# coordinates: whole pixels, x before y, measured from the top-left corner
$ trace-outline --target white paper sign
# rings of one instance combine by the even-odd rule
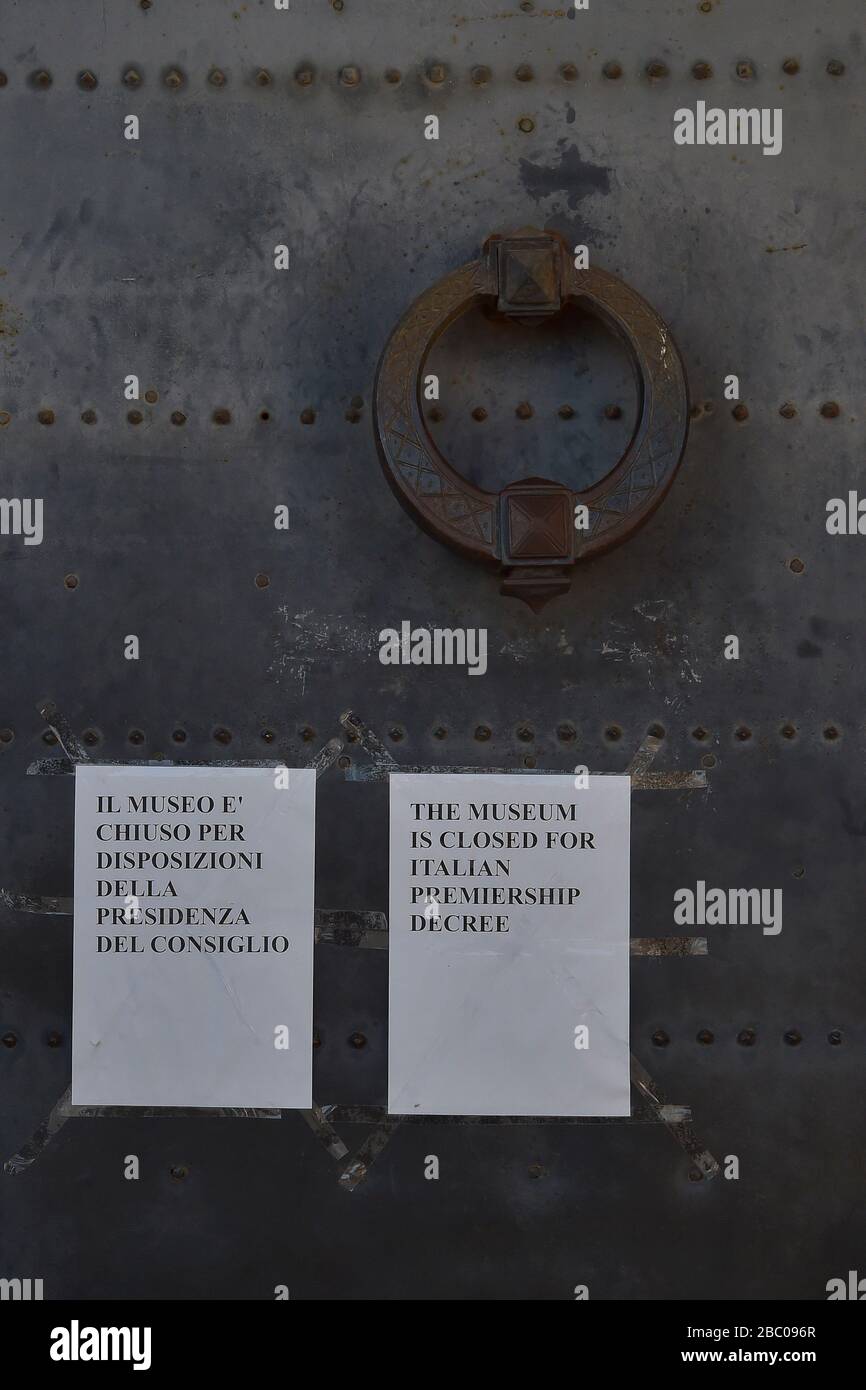
[[[395,1114],[621,1116],[630,1114],[629,1049],[629,934],[630,780],[627,776],[590,776],[586,787],[575,788],[575,777],[552,775],[391,774],[389,1112]]]
[[[161,768],[80,766],[76,770],[73,1037],[72,1100],[74,1104],[248,1108],[308,1108],[311,1104],[315,772],[307,769]]]

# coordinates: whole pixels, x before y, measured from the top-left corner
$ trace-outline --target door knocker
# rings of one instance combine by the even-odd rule
[[[421,527],[443,543],[500,571],[502,594],[521,598],[537,611],[551,598],[569,590],[574,564],[607,551],[629,538],[647,520],[670,487],[685,449],[689,415],[687,384],[681,359],[668,327],[652,307],[619,278],[599,268],[577,269],[565,240],[556,233],[525,229],[512,234],[489,236],[480,257],[445,276],[414,300],[391,334],[378,365],[374,394],[374,420],[380,460],[392,489]],[[420,403],[424,366],[433,345],[455,319],[480,302],[498,313],[523,322],[558,313],[570,301],[600,318],[624,342],[638,382],[638,420],[623,457],[605,477],[580,493],[541,476],[511,482],[498,493],[478,489],[441,455],[428,430]]]

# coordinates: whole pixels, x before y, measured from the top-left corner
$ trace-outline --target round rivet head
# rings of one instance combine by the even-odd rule
[[[559,417],[564,420],[571,420],[574,416],[575,412],[572,406],[568,404],[564,404],[559,408],[558,413]]]
[[[357,1031],[350,1035],[348,1041],[350,1046],[355,1049],[361,1049],[366,1046],[367,1040],[364,1034]]]
[[[305,66],[298,69],[295,73],[295,80],[298,85],[304,87],[312,85],[314,78],[314,73],[312,67]]]
[[[225,408],[219,408],[214,410],[212,418],[214,423],[223,426],[231,424],[231,412]]]
[[[754,1030],[750,1028],[745,1028],[740,1031],[737,1036],[737,1043],[742,1046],[753,1046],[756,1041],[756,1034]]]
[[[83,424],[90,425],[95,424],[97,420],[97,413],[92,409],[87,409],[81,413],[81,420]]]
[[[443,64],[437,63],[431,65],[427,70],[427,77],[428,81],[434,84],[441,84],[446,80],[447,70]]]
[[[176,426],[181,426],[185,424],[186,420],[186,415],[180,411],[173,411],[170,417],[171,423]]]
[[[827,401],[822,404],[820,408],[820,413],[823,418],[830,419],[838,418],[841,412],[839,404],[834,401]]]
[[[52,84],[52,78],[49,72],[45,69],[34,72],[31,76],[31,83],[36,89],[43,90],[49,88]]]
[[[732,415],[735,420],[739,422],[743,422],[749,418],[749,411],[745,403],[739,402],[732,410]]]
[[[4,1046],[11,1049],[15,1047],[17,1043],[17,1036],[11,1032],[7,1032],[2,1037],[2,1042]]]
[[[782,69],[787,75],[792,76],[798,74],[800,70],[800,62],[795,58],[786,58],[782,64]]]
[[[523,63],[518,66],[515,72],[515,77],[522,82],[527,82],[533,80],[534,74],[532,67],[528,63]]]
[[[254,79],[257,85],[261,87],[270,85],[272,80],[270,73],[264,69],[259,69],[256,74]]]
[[[654,1045],[658,1047],[664,1047],[670,1044],[670,1038],[664,1029],[658,1029],[653,1034],[651,1039]]]
[[[354,87],[360,84],[361,78],[360,70],[357,66],[349,65],[342,68],[339,75],[342,84],[349,87]]]
[[[224,727],[218,727],[213,734],[214,740],[225,746],[231,742],[232,736],[230,731]]]
[[[480,725],[475,728],[474,737],[477,741],[488,741],[491,736],[491,731],[489,727],[485,725]]]
[[[470,76],[473,85],[482,86],[490,82],[492,75],[491,70],[488,66],[482,65],[477,65],[472,68]]]
[[[314,424],[316,417],[315,411],[311,408],[305,408],[300,414],[300,422],[305,425],[310,425]]]
[[[385,71],[385,81],[391,85],[396,85],[400,83],[401,79],[401,74],[399,70],[392,68]]]
[[[255,577],[255,584],[258,589],[263,589],[269,586],[270,580],[267,574],[263,573],[258,573]]]
[[[707,61],[699,61],[693,65],[692,72],[693,77],[697,80],[708,80],[712,75],[712,67]]]
[[[648,77],[653,80],[659,80],[669,76],[669,70],[666,64],[659,60],[654,60],[649,63],[646,68],[646,72]]]
[[[149,404],[156,404],[158,400],[158,392],[154,389],[151,388],[145,391],[144,396],[145,401]]]
[[[755,77],[755,72],[753,64],[747,60],[743,60],[736,63],[736,74],[739,79],[744,80],[749,80]]]
[[[828,1042],[833,1046],[839,1046],[842,1042],[842,1034],[840,1029],[833,1029],[828,1034]]]
[[[836,77],[843,75],[845,71],[845,65],[839,60],[834,59],[828,62],[826,70],[829,75]]]
[[[798,1030],[794,1029],[785,1031],[784,1038],[785,1043],[790,1046],[797,1046],[803,1041],[802,1036]]]
[[[709,1029],[701,1029],[697,1035],[697,1041],[703,1045],[711,1045],[714,1040],[714,1035]]]
[[[209,74],[207,79],[210,85],[219,88],[225,86],[227,79],[225,74],[222,70],[214,68]]]
[[[46,426],[50,426],[54,424],[55,420],[55,415],[53,410],[49,408],[45,408],[38,411],[37,418],[39,423]]]
[[[14,738],[14,733],[12,729],[8,728],[2,728],[0,731],[0,743],[8,744],[12,742]]]
[[[171,68],[164,73],[163,80],[165,86],[172,90],[177,90],[184,84],[184,77],[180,70],[176,68]]]
[[[78,85],[85,90],[94,90],[98,84],[98,80],[94,74],[89,70],[85,70],[78,75]]]
[[[570,62],[563,64],[560,68],[560,76],[566,81],[574,81],[578,76],[578,70],[575,64]]]
[[[78,587],[79,581],[78,576],[74,574],[67,574],[64,579],[64,585],[67,589],[72,590]]]
[[[789,567],[792,572],[796,574],[802,574],[805,568],[805,564],[801,559],[794,557],[789,563]]]
[[[141,73],[137,69],[130,67],[123,72],[122,79],[125,85],[131,88],[136,88],[140,86],[143,80]]]
[[[127,413],[127,420],[132,425],[139,425],[143,420],[143,415],[141,411],[134,408]]]
[[[532,133],[535,129],[535,123],[532,118],[525,116],[518,119],[518,128],[524,133]]]
[[[5,72],[0,71],[0,88],[5,87],[8,82],[8,78]]]
[[[603,75],[610,80],[616,80],[622,77],[623,70],[621,64],[615,60],[604,64],[603,71]]]
[[[788,419],[794,418],[797,413],[796,406],[791,402],[784,402],[779,409],[779,413],[783,418]]]

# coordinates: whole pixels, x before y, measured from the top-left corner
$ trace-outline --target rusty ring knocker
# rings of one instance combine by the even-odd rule
[[[428,533],[470,557],[500,568],[502,593],[522,598],[537,610],[550,598],[570,589],[572,566],[626,541],[649,517],[671,485],[685,448],[689,415],[687,386],[682,362],[668,328],[653,308],[619,278],[599,268],[577,269],[565,241],[557,233],[526,230],[487,238],[480,258],[443,277],[414,301],[389,337],[378,366],[374,393],[374,419],[379,453],[388,481],[404,506]],[[513,482],[495,494],[475,487],[444,459],[428,432],[420,404],[424,364],[435,341],[457,317],[481,301],[522,322],[557,313],[565,303],[576,302],[600,318],[625,342],[639,385],[638,423],[621,460],[603,479],[578,493],[559,483],[536,477]],[[582,529],[575,527],[576,507],[585,506]]]

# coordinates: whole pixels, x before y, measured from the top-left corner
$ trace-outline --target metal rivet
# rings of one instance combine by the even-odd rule
[[[0,71],[0,88],[5,87],[8,82],[8,78],[5,72]]]
[[[186,422],[186,415],[180,411],[173,411],[170,417],[171,423],[176,426],[183,426]]]
[[[227,80],[226,75],[221,69],[212,69],[208,76],[208,82],[212,85],[219,88],[223,87]]]
[[[700,80],[708,80],[712,75],[712,66],[707,62],[701,61],[694,64],[692,68],[692,74],[695,79]]]
[[[839,404],[834,401],[827,401],[822,404],[820,408],[820,413],[823,418],[830,419],[836,418],[840,415],[841,411]]]
[[[829,60],[826,70],[828,74],[835,77],[843,75],[845,71],[845,65],[839,60]]]
[[[0,743],[8,744],[12,742],[14,737],[14,731],[10,728],[2,728],[0,731]]]
[[[652,737],[659,739],[663,739],[665,736],[665,729],[659,724],[654,722],[648,729],[648,734]]]
[[[560,741],[565,742],[572,742],[576,736],[576,731],[573,725],[564,723],[558,726],[557,731],[557,736]]]
[[[528,1175],[531,1179],[536,1180],[540,1179],[544,1174],[544,1167],[539,1163],[532,1163],[528,1169]]]
[[[784,1038],[785,1043],[790,1046],[797,1046],[803,1041],[802,1036],[798,1030],[794,1029],[785,1031]]]
[[[788,75],[795,75],[799,73],[800,69],[800,62],[795,58],[788,58],[783,61],[782,66],[783,71]]]
[[[189,1173],[189,1168],[185,1165],[182,1164],[178,1165],[173,1165],[169,1170],[170,1177],[175,1181],[182,1181],[186,1179]]]
[[[842,1041],[842,1032],[838,1029],[833,1029],[828,1034],[828,1041],[831,1045],[836,1046],[841,1045]]]
[[[269,729],[265,729],[261,731],[261,737],[264,742],[271,743],[275,740],[275,734],[273,730]]]
[[[622,67],[620,63],[615,61],[604,63],[603,70],[603,75],[607,78],[613,80],[619,79],[622,75]]]
[[[829,725],[823,731],[823,737],[828,741],[836,741],[839,737],[839,730],[834,725]]]
[[[747,1028],[740,1031],[737,1036],[737,1043],[742,1046],[753,1046],[756,1041],[756,1033],[752,1028]]]
[[[269,586],[270,581],[268,575],[264,573],[257,573],[255,577],[255,584],[258,589],[263,589]]]
[[[363,1033],[356,1031],[348,1037],[348,1042],[351,1047],[355,1049],[361,1049],[366,1046],[367,1040]]]
[[[4,410],[0,410],[0,427],[6,427],[11,421],[12,417],[10,413]]]
[[[515,76],[518,81],[525,82],[533,80],[534,74],[532,67],[526,63],[521,63],[515,71]]]
[[[50,74],[47,70],[38,70],[31,75],[31,83],[35,88],[44,90],[52,85],[52,78]]]
[[[646,69],[646,74],[650,79],[655,80],[666,78],[669,74],[669,70],[666,64],[659,60],[654,60],[647,64]]]
[[[127,420],[132,425],[137,425],[143,422],[143,413],[137,409],[132,409],[127,414]]]
[[[353,65],[343,67],[340,71],[340,80],[343,85],[352,87],[358,85],[361,80],[361,74],[359,68]]]
[[[516,730],[516,735],[519,740],[525,742],[531,741],[534,737],[534,733],[531,726],[527,724],[520,724]]]
[[[443,409],[438,406],[433,406],[428,413],[428,417],[432,422],[437,423],[441,422],[445,417]]]
[[[270,85],[272,81],[271,75],[266,69],[259,69],[256,74],[254,79],[257,85],[262,87]]]
[[[128,735],[128,741],[134,745],[139,745],[143,744],[145,740],[145,736],[143,732],[134,728]]]
[[[573,408],[568,404],[564,404],[559,408],[558,413],[559,417],[564,420],[569,420],[573,418],[575,413]]]
[[[12,1031],[5,1033],[2,1037],[2,1042],[4,1046],[11,1049],[15,1047],[17,1043],[17,1037]]]
[[[531,403],[525,401],[518,404],[515,413],[517,418],[523,420],[531,419],[534,413]]]
[[[354,424],[359,422],[363,418],[362,411],[354,407],[352,407],[345,412],[345,419],[349,422]]]
[[[699,9],[702,13],[709,13],[712,8],[712,4],[711,0],[700,0]]]
[[[697,726],[692,732],[692,737],[698,741],[704,741],[708,736],[708,731],[702,726]]]
[[[792,872],[795,878],[802,879],[805,875],[806,871],[804,866],[796,866]]]
[[[604,414],[606,419],[611,420],[616,420],[621,418],[623,413],[621,407],[615,404],[610,404],[605,407]]]
[[[796,727],[789,723],[786,723],[781,727],[780,732],[783,738],[787,740],[793,740],[796,736]]]
[[[156,404],[159,398],[157,390],[149,389],[144,394],[144,399],[149,404]]]
[[[81,421],[89,426],[97,422],[97,415],[95,411],[91,409],[86,409],[81,415]]]
[[[316,414],[312,408],[305,408],[300,415],[300,422],[305,425],[311,425],[315,422]]]
[[[447,738],[447,729],[443,726],[437,726],[433,731],[433,737],[440,741]]]
[[[399,84],[402,76],[400,71],[392,68],[385,71],[385,79],[388,84],[393,85]]]
[[[185,79],[183,74],[178,68],[171,68],[164,74],[163,79],[164,85],[173,90],[179,89],[183,84]]]
[[[70,573],[65,576],[64,581],[65,588],[72,590],[78,587],[79,581],[78,576]]]
[[[702,756],[701,761],[702,768],[710,769],[716,766],[716,759],[715,755],[709,753]]]
[[[397,742],[402,741],[404,734],[404,730],[399,726],[394,726],[389,731],[389,738],[393,741]]]
[[[485,408],[481,406],[477,406],[471,411],[472,418],[478,422],[482,422],[487,419],[487,412]]]
[[[749,411],[747,406],[743,402],[739,402],[732,410],[732,415],[735,420],[739,422],[742,422],[749,418]]]
[[[56,1031],[52,1031],[48,1033],[46,1040],[47,1045],[51,1048],[58,1048],[62,1043],[62,1035]]]
[[[96,746],[99,742],[99,735],[97,731],[92,729],[89,729],[83,732],[82,740],[88,747]]]
[[[331,4],[333,9],[338,12],[342,11],[344,7],[344,0],[331,0]]]
[[[47,745],[52,746],[56,745],[58,741],[57,736],[50,730],[46,730],[42,736],[43,740]]]
[[[473,67],[470,74],[473,85],[479,86],[486,85],[491,79],[492,74],[490,67],[483,65],[478,65]]]
[[[444,65],[436,63],[430,66],[427,70],[427,77],[428,81],[434,84],[440,84],[444,82],[447,75],[447,71]]]
[[[737,740],[742,742],[749,741],[752,736],[752,730],[747,726],[738,726],[734,733]]]
[[[753,65],[749,60],[744,60],[736,63],[736,76],[742,80],[747,80],[752,79],[755,75],[755,70]]]
[[[783,418],[790,419],[795,417],[797,413],[796,406],[791,402],[784,402],[779,409],[779,413]]]
[[[703,1045],[711,1045],[714,1041],[714,1035],[709,1029],[701,1029],[697,1035],[697,1041]]]
[[[789,567],[792,572],[796,574],[800,574],[804,572],[805,566],[804,562],[795,556],[789,563]]]
[[[171,738],[174,742],[180,744],[184,743],[187,739],[187,734],[185,730],[178,728],[172,732]]]
[[[576,79],[578,75],[578,71],[577,66],[573,63],[565,63],[560,68],[560,74],[563,79],[567,81],[572,81]]]
[[[225,408],[219,408],[213,411],[212,419],[214,423],[221,426],[227,425],[231,423],[231,412]]]
[[[698,1168],[692,1167],[689,1171],[689,1181],[693,1183],[698,1183],[703,1181],[703,1174]]]
[[[312,726],[306,725],[300,731],[300,736],[304,742],[312,742],[316,735],[315,730]]]
[[[619,726],[612,724],[605,729],[604,736],[608,741],[615,742],[621,738],[622,734],[622,730]]]
[[[474,732],[474,738],[478,741],[486,741],[490,739],[491,735],[491,729],[485,725],[478,725]]]
[[[53,410],[47,408],[39,410],[37,417],[39,423],[46,426],[50,426],[54,424],[55,420],[55,415]]]
[[[524,115],[517,121],[518,127],[522,133],[532,133],[535,129],[535,123],[533,119]]]
[[[94,90],[98,84],[98,79],[91,71],[85,70],[78,75],[78,85],[86,90]]]
[[[300,67],[295,73],[294,77],[297,84],[304,87],[312,85],[314,78],[314,72],[312,68],[308,66]]]
[[[664,1047],[670,1044],[670,1038],[664,1029],[658,1029],[653,1034],[651,1039],[653,1044],[658,1047]]]
[[[225,746],[231,742],[232,738],[231,732],[227,729],[223,727],[218,727],[214,732],[213,736],[214,740]]]
[[[143,79],[140,73],[137,69],[131,67],[124,71],[122,76],[122,80],[127,87],[136,88],[141,85]]]

